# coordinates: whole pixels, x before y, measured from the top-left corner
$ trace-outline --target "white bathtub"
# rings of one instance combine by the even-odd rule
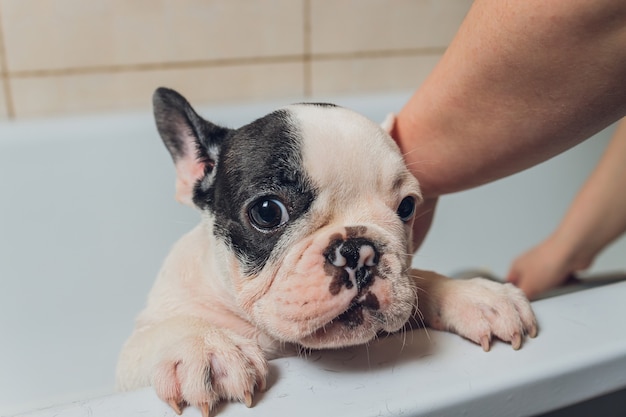
[[[139,415],[142,411],[160,415],[173,415],[148,389],[136,393],[112,395],[117,352],[130,331],[163,258],[171,244],[198,221],[195,211],[178,205],[173,198],[174,170],[148,113],[139,113],[0,124],[0,415]],[[626,388],[626,282],[535,302],[542,333],[516,353],[500,342],[489,354],[456,336],[416,330],[404,339],[392,337],[363,348],[315,354],[310,358],[280,359],[272,363],[272,387],[257,399],[254,415],[323,415],[523,415],[537,414]],[[452,273],[465,268],[486,267],[501,277],[514,257],[546,236],[553,228],[606,145],[611,132],[605,131],[568,153],[524,173],[475,190],[443,198],[429,239],[414,261],[417,266]],[[206,118],[236,127],[288,101],[201,109]],[[389,110],[399,110],[409,93],[334,99],[379,121]],[[626,239],[620,239],[595,262],[594,271],[624,270],[626,266]],[[234,416],[247,411],[239,403],[221,407],[219,416]],[[611,397],[624,406],[624,394]],[[184,415],[199,415],[191,408]]]

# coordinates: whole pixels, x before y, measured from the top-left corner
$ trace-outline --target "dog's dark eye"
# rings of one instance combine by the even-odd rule
[[[403,199],[399,205],[397,210],[397,214],[404,223],[408,221],[414,216],[416,206],[416,202],[415,198],[411,196],[408,196]]]
[[[289,214],[284,204],[277,199],[269,198],[262,198],[253,203],[248,212],[250,220],[254,226],[260,229],[267,230],[272,229],[286,223],[289,219]]]

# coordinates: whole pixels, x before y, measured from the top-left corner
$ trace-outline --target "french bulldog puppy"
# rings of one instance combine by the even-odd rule
[[[165,261],[133,333],[122,350],[117,370],[118,387],[124,391],[150,385],[178,414],[185,405],[198,406],[206,417],[220,400],[238,400],[251,407],[253,392],[266,389],[267,360],[294,348],[327,349],[367,343],[381,333],[396,332],[413,319],[435,329],[452,331],[488,349],[494,336],[519,348],[525,335],[536,336],[536,320],[526,297],[515,287],[482,279],[453,280],[431,272],[411,269],[412,226],[417,206],[422,202],[418,182],[407,169],[396,144],[384,129],[355,112],[329,104],[297,104],[275,111],[239,129],[223,128],[201,118],[181,95],[171,89],[159,88],[153,98],[157,128],[176,165],[176,199],[200,209],[201,222],[177,242]]]

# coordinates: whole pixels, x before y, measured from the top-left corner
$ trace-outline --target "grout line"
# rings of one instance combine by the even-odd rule
[[[303,93],[304,97],[311,97],[312,93],[313,85],[312,73],[311,42],[312,28],[311,23],[311,0],[304,0],[303,21],[304,25],[303,30],[303,82],[304,80]]]
[[[22,78],[53,77],[71,75],[83,75],[107,73],[134,72],[165,70],[220,67],[252,65],[257,64],[292,63],[302,62],[303,55],[285,55],[279,56],[236,58],[158,63],[151,63],[89,67],[82,67],[51,69],[7,71],[2,75],[6,78]],[[446,47],[435,47],[431,48],[413,48],[393,50],[380,50],[313,54],[305,52],[304,56],[309,66],[314,61],[324,61],[397,57],[403,57],[427,55],[440,55],[445,51]],[[310,72],[308,78],[312,82]]]
[[[233,58],[206,60],[153,63],[144,63],[121,65],[108,65],[89,67],[74,67],[54,69],[28,70],[18,70],[11,73],[12,77],[24,78],[54,76],[94,74],[99,73],[134,72],[179,69],[187,69],[211,67],[239,66],[256,64],[300,62],[301,57],[298,55],[286,55],[284,56],[256,57],[240,58]]]
[[[7,61],[6,54],[6,50],[4,42],[4,32],[2,22],[2,14],[0,9],[0,76],[4,91],[7,116],[10,121],[16,118],[15,110],[12,95],[11,85],[10,84],[8,67],[6,61]]]
[[[361,51],[330,53],[326,53],[312,54],[312,59],[319,61],[344,60],[351,59],[365,59],[378,58],[401,57],[408,57],[434,55],[442,55],[448,47],[424,47],[422,48],[411,48],[399,49],[379,50]]]

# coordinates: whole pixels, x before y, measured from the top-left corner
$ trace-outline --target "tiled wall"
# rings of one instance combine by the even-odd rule
[[[416,88],[432,68],[453,36],[472,3],[467,0],[89,0],[0,0],[0,120],[51,116],[78,113],[148,108],[152,91],[160,84],[176,88],[196,103],[287,97],[301,97]]]

